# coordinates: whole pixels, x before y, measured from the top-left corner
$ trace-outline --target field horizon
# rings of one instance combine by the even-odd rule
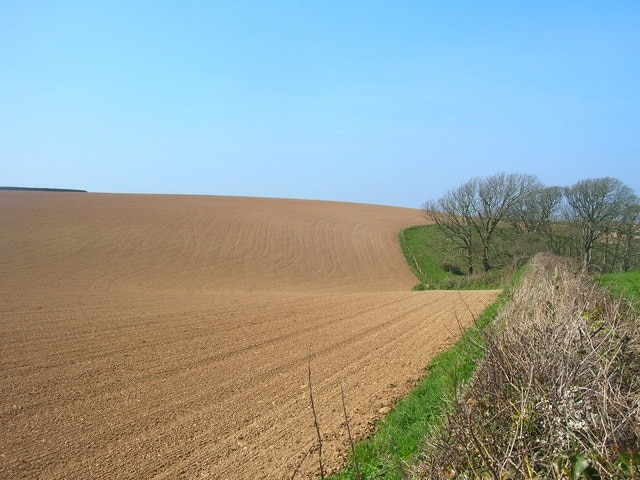
[[[347,450],[339,395],[343,383],[354,432],[360,436],[419,380],[430,358],[451,343],[475,315],[495,299],[496,292],[410,292],[416,282],[395,239],[400,230],[425,221],[418,209],[340,202],[246,197],[17,191],[0,191],[1,249],[0,400],[4,434],[0,444],[0,477],[83,478],[89,473],[98,478],[192,478],[290,478],[297,467],[298,478],[312,478],[317,469],[312,453],[316,439],[308,399],[306,367],[311,352],[314,388],[329,467],[338,467]]]

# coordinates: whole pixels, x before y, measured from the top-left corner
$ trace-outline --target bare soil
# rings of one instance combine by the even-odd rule
[[[307,384],[307,362],[311,351],[312,381],[328,466],[339,467],[347,448],[339,386],[343,383],[353,432],[363,437],[381,415],[422,376],[430,358],[457,338],[460,328],[495,298],[496,292],[410,292],[414,279],[395,241],[399,229],[424,222],[418,210],[347,203],[248,198],[1,191],[0,202],[0,478],[81,479],[213,478],[217,479],[312,478],[317,473],[316,442]]]

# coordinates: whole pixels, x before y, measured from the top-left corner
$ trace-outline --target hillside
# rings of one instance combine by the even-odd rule
[[[48,285],[52,282],[82,290],[127,289],[268,291],[283,290],[364,291],[407,290],[416,282],[395,245],[397,232],[404,226],[422,221],[419,212],[411,209],[331,202],[230,197],[84,194],[38,192],[0,192],[3,228],[0,239],[2,249],[12,255],[2,257],[2,271],[10,274],[10,287],[23,291]]]
[[[314,388],[329,466],[337,466],[346,448],[338,390],[343,382],[355,434],[365,434],[374,420],[413,385],[432,355],[446,346],[472,318],[465,304],[476,314],[495,298],[495,292],[410,292],[414,279],[395,241],[398,230],[423,221],[418,210],[344,203],[251,198],[2,191],[0,195],[0,406],[0,477],[5,478],[210,478],[290,478],[297,468],[299,478],[310,478],[317,468],[312,454],[316,439],[309,409],[306,368],[310,350],[313,356]]]

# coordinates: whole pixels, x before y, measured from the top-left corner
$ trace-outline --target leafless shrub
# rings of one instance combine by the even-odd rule
[[[361,480],[362,478],[359,467],[359,465],[355,449],[355,443],[351,431],[348,413],[347,411],[344,390],[342,383],[341,386],[341,398],[343,410],[345,421],[345,426],[347,431],[349,443],[351,449],[352,457],[355,469],[356,476],[356,480]]]
[[[486,335],[484,359],[472,381],[453,398],[452,413],[438,433],[427,441],[420,464],[413,472],[416,478],[579,478],[575,472],[599,474],[601,478],[631,478],[638,467],[640,444],[640,322],[637,311],[620,300],[612,299],[599,289],[569,261],[542,253],[533,260],[525,277]]]
[[[320,473],[320,478],[324,480],[325,476],[325,471],[323,463],[323,446],[322,437],[319,425],[315,404],[313,393],[312,381],[311,372],[312,374],[311,363],[311,350],[309,350],[307,369],[308,373],[308,385],[310,401],[310,404],[313,416],[315,429],[318,443],[318,458]]]

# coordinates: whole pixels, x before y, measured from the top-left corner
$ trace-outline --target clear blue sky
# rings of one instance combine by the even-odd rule
[[[640,1],[625,1],[275,1],[6,1],[0,2],[0,185],[78,188],[105,192],[188,193],[323,199],[416,207],[475,176],[485,176],[504,171],[537,174],[547,185],[570,185],[584,178],[616,176],[640,194]]]

